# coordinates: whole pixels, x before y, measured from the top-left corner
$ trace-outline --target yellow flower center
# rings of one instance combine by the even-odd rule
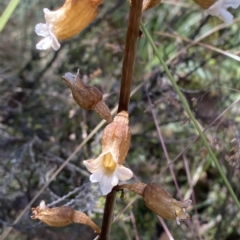
[[[113,160],[112,155],[110,152],[106,154],[103,156],[103,166],[108,169],[112,171],[115,170],[117,164],[115,164],[117,163]]]
[[[180,208],[176,208],[175,213],[177,214],[175,215],[179,217],[182,213],[182,210]]]

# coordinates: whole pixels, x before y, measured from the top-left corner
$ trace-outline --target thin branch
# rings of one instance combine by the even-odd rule
[[[157,32],[157,35],[164,36],[177,39],[181,39],[183,41],[190,43],[187,47],[190,45],[192,46],[196,45],[203,46],[203,47],[208,49],[219,53],[233,59],[237,61],[240,61],[240,57],[235,54],[229,52],[221,49],[209,44],[204,43],[200,41],[198,41],[192,40],[186,37],[184,37],[180,35],[168,33],[162,32]]]
[[[167,161],[169,168],[171,174],[176,188],[177,190],[178,196],[182,201],[182,196],[180,188],[175,175],[171,159],[170,158],[165,144],[164,139],[161,132],[161,128],[158,121],[154,108],[151,108],[151,110],[152,116],[154,121],[158,136],[160,142],[163,150],[164,152],[165,157]],[[146,88],[146,93],[149,105],[152,106],[153,104],[150,97],[147,89]]]
[[[134,237],[135,235],[135,240],[139,240],[140,239],[139,236],[137,229],[136,222],[133,211],[131,209],[130,214],[130,216],[133,227]]]
[[[186,173],[191,192],[193,204],[195,214],[197,218],[195,219],[197,219],[196,224],[196,229],[200,229],[200,225],[199,216],[196,206],[196,198],[194,190],[193,183],[189,167],[188,162],[188,160],[185,153],[183,155],[183,160]],[[202,240],[202,235],[201,237],[200,232],[197,232],[199,240]],[[194,233],[194,237],[195,237],[195,233],[193,232]]]
[[[174,239],[170,231],[164,221],[161,217],[157,216],[159,220],[162,225],[163,228],[169,239],[170,240],[174,240]]]
[[[173,60],[180,56],[182,53],[186,52],[187,49],[193,46],[207,37],[216,32],[229,26],[227,25],[229,24],[224,23],[219,25],[214,28],[213,28],[194,40],[193,41],[183,48],[173,56],[165,62],[167,63],[165,64],[170,64]],[[240,18],[235,18],[237,19],[233,20],[233,23],[238,23],[236,22],[240,21]]]

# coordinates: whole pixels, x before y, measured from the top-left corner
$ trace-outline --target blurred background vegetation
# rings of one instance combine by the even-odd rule
[[[68,72],[76,73],[78,67],[85,82],[99,88],[104,94],[106,102],[111,109],[118,102],[121,70],[129,8],[127,2],[122,0],[111,1],[107,0],[100,6],[99,13],[95,21],[76,37],[63,43],[59,51],[39,51],[34,47],[40,39],[34,32],[35,25],[40,22],[44,22],[43,8],[56,9],[63,4],[64,0],[39,1],[21,1],[0,35],[0,206],[0,233],[9,226],[14,227],[6,239],[52,240],[57,239],[93,239],[95,235],[89,227],[74,225],[59,229],[49,227],[30,218],[30,209],[16,225],[12,223],[54,172],[70,155],[100,121],[99,116],[93,112],[80,109],[71,97],[71,93],[61,80],[61,76]],[[131,148],[126,161],[135,174],[137,179],[143,182],[153,181],[162,185],[177,199],[189,196],[193,201],[193,206],[190,212],[191,220],[178,226],[174,221],[164,221],[174,239],[209,239],[240,240],[240,215],[228,192],[200,140],[192,143],[197,134],[159,63],[144,35],[139,40],[132,90],[143,83],[141,88],[132,96],[129,109],[132,138]],[[231,104],[240,97],[240,10],[231,9],[236,21],[231,25],[225,25],[219,18],[206,16],[202,10],[192,1],[173,1],[165,0],[158,7],[143,13],[143,20],[182,91],[185,95],[197,119],[204,128],[208,128],[207,137],[236,195],[240,198],[239,176],[240,158],[240,110],[239,103]],[[89,174],[82,163],[83,160],[96,157],[100,151],[101,129],[73,158],[33,205],[35,208],[43,198],[51,206],[68,205],[85,212],[101,227],[104,199],[100,195],[98,187],[89,183]],[[141,199],[137,199],[113,224],[111,239],[116,240],[122,239],[161,240],[169,239],[157,217],[145,207]],[[155,126],[160,127],[169,157],[174,160],[173,169],[180,191],[173,181],[174,177],[169,170],[166,158]],[[115,210],[115,217],[134,199],[134,195],[126,191],[124,199],[118,198]],[[0,4],[1,14],[10,1],[2,0]],[[221,113],[222,115],[218,120],[211,124]],[[188,150],[183,152],[184,148],[190,144]],[[155,113],[157,120],[152,119]]]

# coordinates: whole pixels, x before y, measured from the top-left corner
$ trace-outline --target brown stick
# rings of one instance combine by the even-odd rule
[[[128,111],[132,81],[132,77],[133,73],[137,42],[139,35],[139,29],[142,10],[142,0],[132,0],[131,3],[130,10],[128,27],[127,31],[125,47],[125,51],[122,69],[122,76],[120,93],[119,102],[118,112],[123,110]],[[101,233],[99,239],[100,240],[108,240],[109,238],[112,222],[113,213],[116,196],[116,192],[114,189],[107,195],[106,199],[103,218],[102,225]]]

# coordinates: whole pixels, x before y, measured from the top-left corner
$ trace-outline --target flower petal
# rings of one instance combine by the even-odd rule
[[[118,177],[115,175],[117,174],[113,174],[113,177],[111,183],[113,187],[117,185],[119,181]]]
[[[35,30],[36,34],[40,36],[47,37],[49,36],[49,33],[47,24],[40,23],[35,26]]]
[[[57,20],[57,19],[60,15],[60,14],[63,12],[58,10],[56,11],[50,11],[49,9],[45,8],[44,7],[43,11],[45,15],[45,18],[46,22],[51,23],[52,23]]]
[[[52,32],[51,29],[49,32],[52,39],[52,47],[56,52],[60,47],[61,45],[60,44],[55,36]]]
[[[95,182],[100,182],[103,177],[104,173],[104,170],[103,169],[99,169],[99,170],[93,173],[90,177],[90,181],[94,183]]]
[[[239,7],[240,3],[240,1],[238,0],[217,0],[210,8],[206,10],[207,13],[213,16],[221,16],[224,20],[227,23],[231,23],[233,19],[233,15],[226,9],[230,7],[232,8],[236,8]]]
[[[187,200],[181,201],[177,201],[176,205],[180,208],[188,208],[192,202],[192,200],[188,199]]]
[[[176,217],[176,222],[179,226],[180,224],[180,222],[179,217]]]
[[[66,74],[62,77],[64,78],[72,85],[74,85],[76,82],[76,75],[73,74],[69,72],[65,73]]]
[[[223,8],[220,10],[220,15],[224,20],[226,23],[232,23],[233,17],[233,16],[230,12]]]
[[[222,4],[223,0],[218,0],[206,10],[207,13],[213,16],[219,16],[221,7],[222,7]]]
[[[103,195],[106,195],[111,192],[112,188],[118,184],[118,180],[114,173],[112,174],[104,174],[100,182],[99,181],[101,191]]]
[[[98,170],[100,169],[98,168],[102,168],[102,160],[100,156],[101,156],[101,154],[98,158],[94,159],[84,160],[83,163],[88,170],[89,172],[93,173],[97,171]]]
[[[47,207],[44,200],[41,200],[39,207],[40,207],[40,210],[46,210],[47,208]]]
[[[235,9],[238,8],[239,4],[240,6],[240,1],[238,0],[225,0],[223,4],[224,7],[226,8],[231,7]]]
[[[51,12],[48,8],[44,8],[43,11],[45,14]]]
[[[131,179],[133,176],[133,172],[129,169],[121,165],[118,165],[116,169],[115,173],[119,180],[123,181]]]
[[[51,37],[46,37],[40,41],[36,46],[37,49],[40,50],[45,50],[50,48],[52,44],[52,40]]]

